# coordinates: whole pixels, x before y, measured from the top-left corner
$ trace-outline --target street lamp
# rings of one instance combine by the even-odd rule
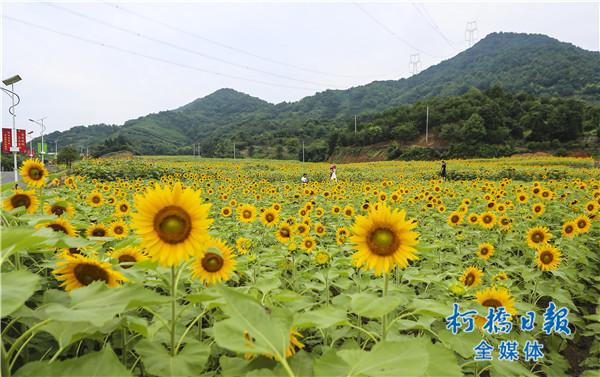
[[[48,117],[44,117],[36,121],[30,118],[29,121],[30,121],[37,124],[37,125],[41,126],[41,147],[42,162],[44,162],[44,153],[45,155],[44,148],[44,133],[45,129],[44,120]]]
[[[16,125],[16,115],[14,109],[20,101],[15,104],[15,96],[19,98],[14,91],[14,84],[22,80],[22,79],[19,75],[15,75],[2,81],[5,86],[11,86],[11,91],[12,105],[9,109],[9,113],[11,113],[13,117],[12,128],[12,137],[11,150],[13,153],[14,173],[14,177],[15,185],[18,181],[18,173],[17,154],[19,150],[17,146]]]
[[[29,142],[30,146],[29,150],[30,152],[28,153],[32,154],[33,152],[32,144],[33,136],[30,136],[35,132],[33,131],[29,131],[27,134],[30,138]]]

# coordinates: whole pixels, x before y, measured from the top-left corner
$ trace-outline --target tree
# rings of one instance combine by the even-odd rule
[[[72,146],[67,146],[63,148],[58,152],[57,160],[58,158],[58,163],[62,163],[66,164],[69,169],[71,169],[72,162],[77,160],[79,158],[79,154],[77,150]]]

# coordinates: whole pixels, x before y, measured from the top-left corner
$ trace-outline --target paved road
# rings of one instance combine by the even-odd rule
[[[2,171],[1,174],[1,183],[3,184],[11,182],[14,182],[14,173],[11,171]]]

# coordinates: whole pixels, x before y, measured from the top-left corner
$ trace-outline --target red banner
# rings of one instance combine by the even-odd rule
[[[10,128],[2,128],[2,137],[1,152],[4,153],[9,153],[12,143],[12,129]]]
[[[26,153],[27,149],[26,134],[26,130],[24,129],[18,129],[17,132],[17,146],[19,149],[20,153]]]

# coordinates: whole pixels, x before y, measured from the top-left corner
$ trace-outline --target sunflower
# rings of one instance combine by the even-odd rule
[[[516,310],[514,306],[514,301],[510,293],[507,288],[501,287],[490,287],[492,288],[487,288],[476,293],[476,298],[477,302],[483,306],[496,308],[500,307],[504,307],[506,311],[512,315],[516,315]]]
[[[121,200],[114,205],[115,209],[115,215],[120,216],[124,216],[130,213],[130,206],[129,202],[125,200]]]
[[[528,245],[532,248],[536,248],[545,244],[548,243],[549,239],[552,238],[552,234],[550,234],[548,228],[544,227],[537,226],[532,228],[528,230],[527,237],[527,241]]]
[[[276,234],[276,238],[282,243],[286,243],[290,241],[293,235],[293,231],[291,226],[287,223],[283,223],[278,229],[275,234]]]
[[[44,203],[44,212],[49,215],[55,215],[59,217],[69,217],[74,215],[75,211],[73,206],[69,203],[65,201],[59,201],[61,200],[50,203]]]
[[[25,183],[29,186],[38,187],[42,187],[45,183],[48,176],[48,172],[43,163],[37,159],[31,159],[24,161],[19,173]]]
[[[348,205],[344,207],[343,212],[344,216],[347,218],[352,218],[354,215],[355,211],[353,207]]]
[[[279,219],[278,216],[278,212],[272,208],[268,208],[261,213],[261,222],[268,227],[272,227],[276,225]]]
[[[127,247],[115,250],[114,250],[107,255],[119,261],[121,267],[125,269],[130,268],[134,264],[146,260],[147,256],[136,247]]]
[[[63,260],[56,263],[60,267],[52,271],[56,275],[56,279],[63,282],[61,285],[68,291],[86,286],[95,281],[103,281],[110,287],[116,287],[122,282],[128,281],[123,275],[116,271],[112,270],[111,263],[103,262],[77,254],[75,255],[64,255]]]
[[[124,221],[118,220],[120,221],[111,222],[109,231],[112,236],[116,238],[122,238],[126,237],[129,233],[129,228],[126,222]]]
[[[350,231],[345,227],[341,227],[336,230],[336,243],[339,245],[341,245],[345,243],[350,234]]]
[[[337,215],[339,215],[342,211],[341,207],[340,207],[336,205],[334,205],[331,210],[332,214]]]
[[[498,272],[493,278],[494,281],[505,281],[509,278],[507,273],[505,272]]]
[[[488,229],[492,228],[495,224],[496,220],[496,217],[494,213],[487,211],[489,212],[482,213],[479,218],[479,224],[483,227],[487,229]]]
[[[469,288],[473,288],[480,284],[481,278],[483,275],[483,271],[477,267],[471,266],[466,269],[460,279],[464,286]]]
[[[240,254],[245,254],[249,252],[252,245],[252,243],[251,239],[244,237],[239,237],[236,241],[236,247],[237,249]]]
[[[302,240],[301,247],[304,250],[308,253],[312,252],[316,247],[317,243],[317,242],[314,237],[307,237]]]
[[[318,223],[314,225],[315,233],[317,236],[322,237],[326,232],[325,226],[323,225],[324,224]]]
[[[577,224],[573,221],[569,221],[565,223],[564,223],[562,227],[562,235],[565,237],[574,237],[577,232],[576,227],[577,229]]]
[[[576,225],[576,229],[577,233],[587,233],[591,227],[591,222],[589,217],[585,215],[581,215],[574,220],[573,221]]]
[[[502,231],[509,231],[512,227],[512,223],[511,219],[506,216],[500,216],[498,220],[499,225]]]
[[[375,275],[380,275],[384,272],[388,273],[395,265],[403,268],[407,267],[409,261],[418,259],[414,246],[418,243],[418,233],[411,230],[416,227],[416,223],[405,219],[406,213],[397,209],[392,210],[384,204],[369,211],[368,216],[357,216],[352,229],[353,235],[350,239],[355,244],[354,248],[356,251],[352,256],[355,266],[359,267],[364,266],[375,271]]]
[[[202,249],[203,243],[209,239],[208,229],[213,220],[208,218],[210,204],[201,204],[200,193],[191,189],[183,189],[181,183],[177,182],[173,187],[166,186],[162,187],[157,185],[143,196],[137,194],[135,199],[137,212],[132,215],[132,225],[142,238],[142,246],[153,260],[157,261],[164,266],[174,266],[187,259],[195,252]]]
[[[44,227],[49,228],[56,232],[61,232],[69,236],[75,236],[76,234],[75,230],[68,220],[60,218],[49,222],[36,225],[36,228],[42,228]]]
[[[551,245],[546,244],[538,249],[536,253],[536,262],[539,268],[544,271],[557,269],[561,261],[561,253],[558,249]]]
[[[35,213],[39,205],[38,200],[33,190],[27,191],[17,188],[12,195],[8,197],[4,200],[3,205],[5,211],[10,211],[16,208],[24,207],[27,213]]]
[[[487,260],[493,255],[495,250],[494,246],[488,243],[483,243],[478,246],[477,255],[479,257],[485,260]]]
[[[327,252],[323,251],[319,251],[315,256],[315,262],[320,265],[324,265],[328,264],[330,260],[330,256]]]
[[[108,237],[112,236],[110,232],[110,229],[103,224],[91,224],[87,229],[85,234],[89,237]]]
[[[532,206],[532,211],[535,215],[539,216],[545,213],[545,207],[543,203],[537,203]]]
[[[455,226],[462,223],[463,219],[463,215],[461,212],[455,211],[454,211],[448,216],[447,221],[448,225],[453,226]]]
[[[310,227],[306,224],[302,222],[298,224],[296,224],[294,233],[297,234],[302,237],[307,236],[310,230]]]
[[[232,215],[232,211],[230,207],[226,206],[222,208],[220,212],[223,217],[230,217]]]
[[[479,219],[479,215],[476,213],[471,213],[468,217],[468,222],[473,225],[478,223]]]
[[[252,223],[256,218],[256,207],[250,204],[243,204],[245,205],[241,205],[237,208],[238,218],[239,221],[245,223]]]
[[[585,204],[585,210],[590,214],[594,214],[597,212],[598,212],[599,205],[595,202],[593,201],[591,201]]]
[[[306,346],[297,338],[302,338],[302,335],[298,332],[297,332],[295,328],[292,328],[290,332],[290,342],[287,349],[286,350],[286,358],[288,358],[292,356],[296,353],[296,348],[301,349],[302,349]]]
[[[236,263],[232,256],[232,250],[222,241],[218,239],[210,239],[197,256],[192,266],[192,275],[200,280],[205,284],[213,284],[229,280],[235,268]]]
[[[87,197],[86,202],[92,207],[99,207],[103,204],[104,200],[104,199],[101,193],[97,191],[92,191]]]

